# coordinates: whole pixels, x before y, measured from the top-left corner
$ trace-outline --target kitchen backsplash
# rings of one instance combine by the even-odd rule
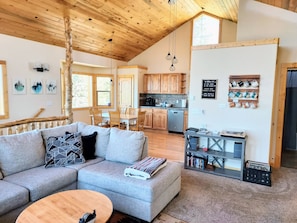
[[[156,104],[167,102],[168,104],[172,104],[174,108],[175,107],[182,107],[182,100],[187,100],[187,98],[188,98],[186,94],[152,94],[140,93],[140,98],[139,96],[140,103],[138,104],[143,105],[144,105],[145,101],[145,99],[150,97],[154,99]],[[187,107],[188,107],[187,103],[186,106]]]

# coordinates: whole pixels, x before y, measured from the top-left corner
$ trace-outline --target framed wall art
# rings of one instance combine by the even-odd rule
[[[57,84],[56,80],[46,80],[45,87],[46,94],[56,94],[57,90]]]
[[[22,78],[17,78],[13,80],[12,85],[12,90],[13,94],[26,94],[26,79]]]
[[[33,79],[35,80],[31,80],[31,84],[30,89],[31,87],[31,93],[34,94],[38,95],[43,93],[43,85],[42,80],[38,79]]]

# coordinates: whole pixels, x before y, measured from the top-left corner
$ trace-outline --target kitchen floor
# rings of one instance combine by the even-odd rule
[[[145,134],[148,138],[148,154],[149,156],[166,158],[169,160],[171,160],[179,162],[184,162],[184,147],[185,143],[183,134],[169,133],[167,131],[163,131],[146,129],[144,132]]]

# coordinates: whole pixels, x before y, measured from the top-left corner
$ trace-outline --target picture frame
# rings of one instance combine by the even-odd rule
[[[39,95],[43,93],[43,88],[44,88],[42,80],[38,79],[31,79],[31,83],[30,87],[31,91],[32,94]]]
[[[15,78],[17,79],[13,79],[12,84],[12,90],[13,94],[18,95],[22,95],[26,94],[27,90],[26,87],[27,89],[26,79],[22,78]]]
[[[46,80],[45,87],[46,94],[56,94],[57,92],[57,81],[55,80]]]

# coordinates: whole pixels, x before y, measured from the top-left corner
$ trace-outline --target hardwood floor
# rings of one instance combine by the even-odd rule
[[[184,146],[185,142],[184,139],[183,134],[168,133],[167,131],[162,131],[145,129],[144,132],[145,134],[148,138],[148,155],[154,157],[161,157],[166,158],[169,160],[177,161],[180,162],[184,162]]]

